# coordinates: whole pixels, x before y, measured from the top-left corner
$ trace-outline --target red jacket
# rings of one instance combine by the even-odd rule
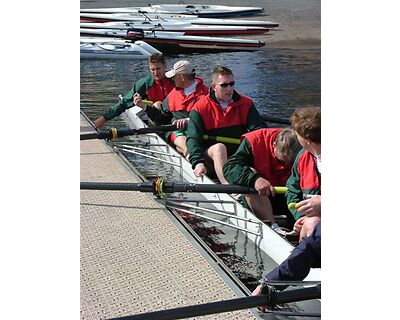
[[[292,165],[283,163],[277,159],[273,151],[274,149],[273,144],[277,135],[283,129],[279,128],[264,128],[244,134],[241,139],[246,138],[250,145],[252,150],[254,161],[254,168],[263,178],[268,180],[273,186],[281,186],[286,184],[286,182],[290,175]]]

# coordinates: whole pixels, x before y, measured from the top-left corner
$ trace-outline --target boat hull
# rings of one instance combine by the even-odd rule
[[[229,224],[245,230],[244,232],[247,238],[255,243],[265,253],[278,264],[282,263],[290,254],[294,248],[293,245],[281,237],[268,226],[260,221],[251,211],[246,209],[238,202],[228,194],[220,194],[206,193],[201,195],[208,201],[212,201],[216,209],[225,212],[231,213],[242,219],[237,219],[234,217],[229,218]],[[153,142],[149,149],[164,153],[163,159],[175,164],[174,168],[184,182],[196,183],[215,184],[212,180],[206,176],[202,179],[198,179],[194,176],[191,164],[179,154],[176,150],[171,147],[160,137],[156,133],[148,134]],[[140,117],[143,113],[142,109],[135,106],[123,113],[123,116],[132,129],[138,129],[146,126]],[[314,281],[321,281],[320,268],[311,269],[309,274],[305,280]]]
[[[248,26],[268,28],[274,28],[279,26],[279,23],[270,21],[254,20],[242,20],[226,19],[204,18],[197,18],[196,16],[172,14],[153,14],[131,13],[112,13],[108,14],[100,13],[89,13],[81,12],[80,18],[81,22],[92,22],[96,23],[113,22],[137,22],[150,21],[153,23],[174,22],[174,21],[190,23],[194,25],[213,25],[236,26]]]
[[[136,13],[143,12],[147,14],[178,14],[193,15],[201,17],[211,17],[218,18],[222,17],[243,16],[255,15],[263,13],[265,9],[258,7],[239,7],[229,6],[207,5],[185,4],[170,5],[166,4],[164,5],[150,5],[147,7],[135,7],[113,8],[82,9],[81,10],[82,13]]]
[[[142,39],[155,48],[165,53],[178,52],[204,52],[227,51],[253,51],[258,50],[265,45],[264,41],[232,38],[193,36],[187,36],[182,33],[172,32],[142,32],[142,35],[138,36],[136,31],[134,32],[122,30],[104,29],[91,29],[81,28],[80,31],[81,36],[85,36],[94,37],[94,36],[115,38],[121,39],[136,40]]]
[[[213,26],[205,25],[193,25],[189,23],[173,23],[175,22],[167,23],[166,22],[160,23],[151,23],[143,21],[144,22],[118,22],[96,23],[80,23],[80,28],[99,29],[126,30],[133,28],[139,28],[148,31],[178,32],[187,35],[204,35],[208,36],[221,35],[241,35],[262,34],[267,33],[269,29],[261,27],[235,26],[226,26],[218,25]]]
[[[133,43],[127,41],[119,40],[106,39],[96,38],[81,38],[80,45],[80,59],[108,59],[139,60],[143,60],[147,59],[150,55],[159,51],[152,47],[148,44],[142,41],[137,41]]]

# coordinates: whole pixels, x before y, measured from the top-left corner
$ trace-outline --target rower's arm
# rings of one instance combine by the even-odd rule
[[[198,163],[205,163],[204,154],[203,142],[204,126],[203,121],[199,113],[194,109],[190,110],[189,118],[190,118],[187,130],[187,142],[186,142],[188,150],[189,155],[189,160],[192,165],[193,170]]]
[[[252,106],[250,108],[247,119],[247,130],[249,131],[253,131],[261,128],[265,128],[266,126],[254,104],[252,104]]]
[[[247,139],[244,138],[237,150],[225,163],[223,167],[223,173],[225,178],[229,183],[234,184],[247,186],[254,187],[255,181],[261,176],[255,172],[249,167],[254,167],[254,158],[251,147]]]
[[[135,93],[139,93],[142,97],[142,99],[146,99],[147,98],[146,93],[146,85],[143,81],[139,81],[134,84],[134,85],[129,92],[125,94],[119,102],[107,110],[103,113],[103,117],[108,121],[118,116],[124,112],[126,110],[132,107],[133,105],[133,97]]]
[[[147,106],[145,110],[148,117],[153,121],[159,124],[170,124],[172,119],[172,114],[169,110],[168,105],[168,96],[162,103],[161,109],[157,108],[152,105]]]
[[[291,203],[297,203],[303,200],[303,191],[301,190],[300,183],[300,175],[298,169],[298,159],[301,152],[299,152],[293,165],[291,170],[291,174],[286,183],[287,191],[285,195],[288,204]],[[296,221],[298,219],[302,216],[301,215],[296,209],[290,209],[291,212]]]

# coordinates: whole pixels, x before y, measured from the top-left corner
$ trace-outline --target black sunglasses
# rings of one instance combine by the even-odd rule
[[[229,86],[233,87],[235,85],[235,81],[232,81],[228,83],[222,83],[218,85],[222,87],[225,88]]]

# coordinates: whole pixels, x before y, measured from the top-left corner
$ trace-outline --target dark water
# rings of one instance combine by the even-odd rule
[[[236,83],[236,90],[251,97],[260,113],[275,117],[288,118],[294,108],[309,105],[320,106],[321,99],[320,56],[320,49],[303,49],[273,49],[268,48],[257,52],[245,52],[167,56],[168,65],[172,66],[177,60],[186,59],[192,62],[195,66],[197,74],[204,79],[206,86],[211,84],[211,69],[216,65],[223,65],[232,69],[235,75]],[[147,61],[102,61],[81,61],[81,108],[91,120],[95,120],[104,110],[118,101],[118,95],[126,93],[135,81],[148,74]],[[186,220],[201,237],[241,280],[249,289],[254,290],[265,266],[273,264],[257,247],[254,243],[249,243],[241,233],[232,229],[194,217],[186,216]],[[122,119],[117,118],[107,123],[107,127],[117,126],[127,126]]]
[[[257,52],[246,52],[198,54],[173,56],[167,56],[168,66],[172,66],[177,60],[186,59],[192,62],[195,66],[197,74],[205,80],[206,86],[211,84],[211,70],[216,65],[223,65],[232,69],[236,79],[236,90],[251,97],[260,113],[271,116],[288,118],[295,108],[310,105],[320,106],[321,100],[321,72],[320,49],[299,50],[289,49],[276,49],[268,48]],[[148,71],[146,61],[107,61],[81,61],[81,107],[92,120],[100,116],[105,109],[118,101],[118,95],[126,93],[135,81],[146,75]]]

